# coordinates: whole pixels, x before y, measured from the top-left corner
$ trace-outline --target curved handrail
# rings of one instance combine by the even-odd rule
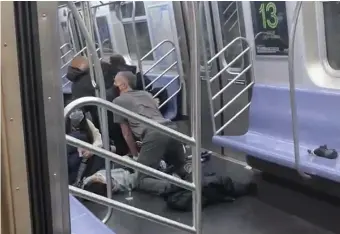
[[[289,36],[288,62],[289,77],[290,93],[291,112],[292,122],[292,127],[294,147],[295,165],[296,169],[300,176],[304,178],[312,178],[300,169],[300,157],[299,140],[298,123],[297,112],[295,92],[294,66],[294,55],[295,37],[297,25],[299,17],[302,4],[302,1],[298,1],[295,8],[293,17],[293,21]]]
[[[245,41],[248,45],[249,47],[249,43],[246,38],[242,37],[236,37],[235,39],[230,42],[221,50],[208,61],[207,64],[209,64],[218,57],[226,50],[236,41],[241,40]]]
[[[94,43],[91,43],[91,37],[74,3],[70,1],[67,4],[76,20],[77,21],[81,31],[88,42],[89,50],[92,54],[94,59],[94,65],[96,77],[99,86],[99,90],[100,91],[96,90],[96,95],[100,94],[99,95],[102,99],[106,100],[106,92],[103,73],[100,62]],[[110,146],[108,130],[108,124],[107,113],[104,108],[99,108],[100,118],[100,127],[102,132],[103,140],[103,145],[106,150],[110,150]],[[105,160],[105,164],[106,174],[107,178],[110,178],[111,174],[111,164],[109,160]],[[112,184],[107,182],[107,194],[108,198],[112,198]],[[112,208],[108,208],[108,212],[102,221],[105,223],[108,221],[112,214]]]
[[[167,39],[165,40],[164,40],[159,43],[154,47],[146,54],[141,58],[141,62],[142,61],[146,58],[153,52],[158,48],[165,43],[170,43],[175,49],[175,45],[171,40]]]
[[[252,47],[246,38],[242,37],[236,37],[208,61],[207,60],[206,56],[203,56],[205,72],[205,77],[206,78],[202,79],[207,81],[208,90],[208,94],[210,103],[211,110],[210,110],[212,125],[213,123],[213,130],[214,134],[218,134],[224,130],[228,125],[240,115],[250,106],[251,101],[240,110],[229,120],[224,124],[216,131],[216,127],[215,118],[218,116],[227,108],[237,99],[249,89],[253,86],[255,82],[254,75],[252,77],[252,81],[245,87],[226,104],[222,107],[214,114],[213,100],[217,98],[220,95],[235,82],[243,75],[250,70],[253,74],[254,65],[253,67],[253,60]],[[234,78],[230,80],[228,84],[225,86],[214,95],[212,95],[211,88],[211,83],[216,79],[224,72],[234,64],[239,58],[243,57],[247,52],[250,58],[249,65],[241,70]],[[211,79],[210,76],[209,71],[207,67],[216,59],[220,56],[229,48],[238,41],[244,41],[247,47],[243,50],[229,63],[225,66],[219,71]],[[201,39],[204,48],[206,51],[203,35]],[[203,23],[203,18],[201,20]]]
[[[93,63],[93,56],[89,48],[88,44],[93,42],[95,47],[96,45],[96,44],[93,40],[93,33],[92,22],[91,18],[92,16],[90,11],[89,2],[83,2],[81,3],[82,7],[84,24],[87,28],[91,40],[87,40],[89,39],[85,37],[85,43],[87,50],[87,60],[88,58],[90,77],[92,86],[96,89],[98,88],[97,84],[95,80],[94,70]]]
[[[195,140],[191,137],[184,134],[176,131],[159,123],[153,121],[148,118],[141,116],[137,114],[110,102],[98,97],[83,97],[73,101],[64,108],[64,116],[67,117],[74,109],[82,107],[88,105],[97,105],[105,109],[113,112],[123,117],[135,120],[147,125],[151,128],[155,130],[159,130],[168,136],[176,138],[177,140],[189,145],[195,145]]]

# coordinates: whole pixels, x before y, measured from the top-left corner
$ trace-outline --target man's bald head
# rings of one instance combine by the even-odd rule
[[[119,88],[120,92],[125,92],[131,89],[133,90],[136,88],[137,82],[137,78],[132,72],[128,71],[120,71],[122,72],[118,72],[114,80],[115,86],[117,86]]]

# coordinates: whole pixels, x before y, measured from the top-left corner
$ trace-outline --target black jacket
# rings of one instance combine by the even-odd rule
[[[67,78],[73,82],[72,87],[72,100],[77,99],[82,97],[91,96],[95,96],[95,90],[91,83],[91,79],[89,69],[83,71],[77,68],[70,67],[68,69]],[[108,118],[109,138],[113,141],[116,148],[116,153],[120,155],[125,155],[129,152],[128,147],[122,134],[121,129],[119,125],[114,123],[113,118],[112,112],[108,111]],[[115,74],[110,65],[107,63],[102,62],[101,64],[103,72],[106,91],[106,97],[107,101],[111,101],[119,95],[118,91],[114,88],[113,83],[113,78]],[[88,106],[83,108],[85,112],[89,112],[91,115],[93,124],[100,130],[100,125],[98,112],[96,106]]]

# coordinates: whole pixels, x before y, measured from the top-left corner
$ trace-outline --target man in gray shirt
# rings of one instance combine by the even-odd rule
[[[120,124],[123,135],[129,147],[132,156],[138,156],[138,162],[157,170],[162,159],[169,165],[173,165],[175,173],[184,179],[187,175],[187,173],[184,169],[185,161],[185,157],[182,144],[176,140],[155,130],[148,128],[146,125],[134,120],[125,118],[116,114],[114,117],[114,122]],[[151,94],[145,91],[134,90],[137,80],[135,75],[132,72],[125,71],[117,73],[113,84],[120,90],[120,96],[113,100],[113,103],[118,105],[133,112],[141,115],[147,118],[170,127],[175,125],[171,121],[164,118],[159,110],[156,102],[153,98]],[[142,141],[142,143],[139,155],[136,144],[136,140]],[[139,177],[139,180],[145,176]]]

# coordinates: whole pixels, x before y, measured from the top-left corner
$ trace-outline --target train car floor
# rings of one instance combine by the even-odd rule
[[[203,233],[226,234],[334,234],[340,233],[339,216],[340,218],[340,208],[339,204],[329,202],[323,199],[314,197],[312,194],[307,194],[288,187],[276,182],[264,180],[255,176],[253,172],[245,169],[241,166],[215,157],[212,157],[204,170],[212,171],[212,168],[216,173],[227,175],[238,181],[247,181],[256,178],[259,188],[257,197],[243,197],[232,203],[226,203],[205,208],[202,215],[203,219]],[[181,234],[186,232],[176,230],[144,219],[133,216],[117,210],[113,210],[113,215],[107,224],[118,234]],[[172,211],[166,208],[166,204],[161,198],[137,192],[133,192],[133,201],[129,203],[134,206],[187,224],[192,224],[192,215],[190,212],[186,213]],[[106,208],[102,206],[88,202],[84,204],[98,217],[102,218],[106,213]],[[128,203],[125,198],[128,195],[121,194],[113,197],[123,202]]]

